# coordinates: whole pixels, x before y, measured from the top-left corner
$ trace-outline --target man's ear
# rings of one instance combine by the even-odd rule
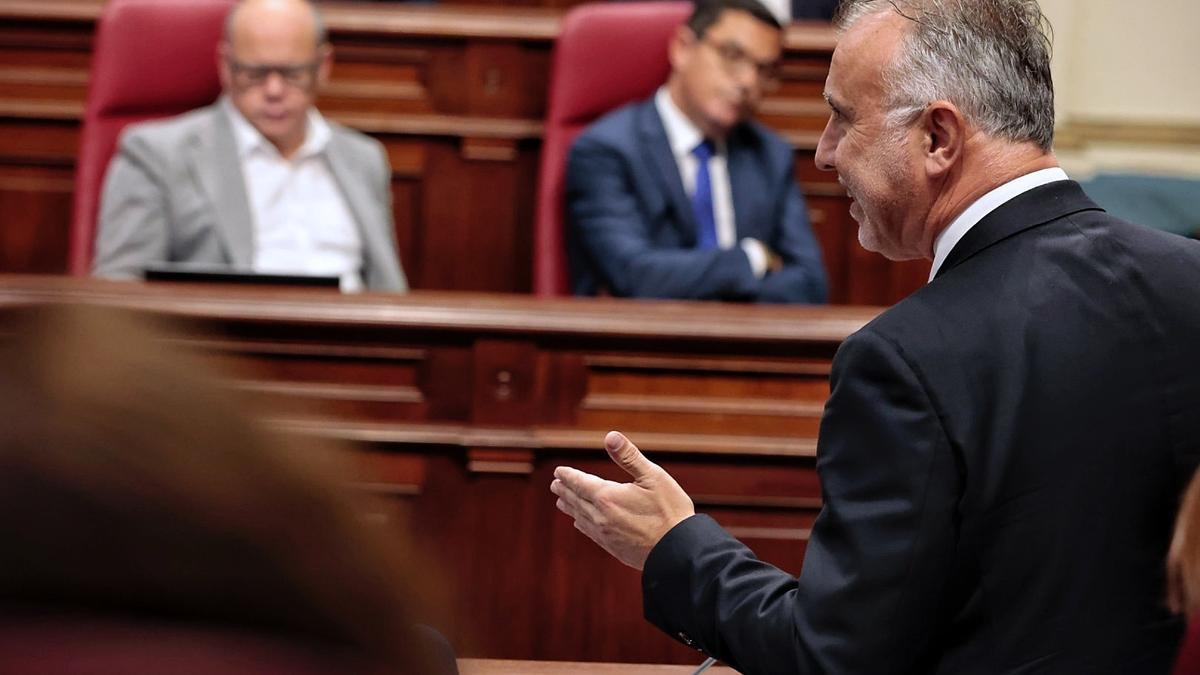
[[[219,79],[223,92],[230,92],[232,89],[232,75],[228,61],[228,56],[230,52],[230,47],[226,42],[222,41],[218,45],[214,53]]]
[[[921,122],[924,135],[924,148],[926,171],[931,176],[943,175],[954,167],[961,160],[967,135],[967,123],[961,112],[951,103],[944,101],[936,101],[928,105],[922,116]]]
[[[668,54],[672,72],[682,69],[691,55],[690,48],[698,39],[687,25],[680,25],[673,34],[668,45]]]
[[[326,41],[318,47],[318,58],[319,64],[317,74],[317,88],[323,87],[328,81],[331,71],[333,63],[333,46]]]

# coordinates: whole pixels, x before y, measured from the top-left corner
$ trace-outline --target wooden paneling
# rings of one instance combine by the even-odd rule
[[[400,507],[393,526],[408,532],[441,572],[449,592],[452,622],[442,627],[465,657],[696,663],[696,655],[642,621],[639,577],[581,535],[556,509],[548,488],[555,466],[569,464],[614,480],[624,479],[601,449],[606,431],[620,428],[680,481],[699,507],[755,548],[759,556],[796,575],[821,498],[815,467],[817,425],[827,393],[830,361],[841,340],[876,314],[876,308],[766,307],[605,299],[556,301],[514,296],[419,292],[401,296],[167,286],[49,277],[4,277],[0,279],[0,326],[7,307],[28,303],[81,302],[138,309],[187,319],[181,342],[215,356],[230,369],[229,385],[259,393],[270,408],[274,425],[350,443],[361,449],[364,487],[395,498]]]
[[[353,2],[327,3],[324,10],[336,51],[333,79],[322,95],[321,107],[330,117],[375,136],[387,146],[395,172],[393,186],[398,239],[403,263],[414,288],[527,293],[531,289],[533,204],[551,51],[564,7],[580,4],[575,0],[532,0],[488,6],[422,6]],[[70,188],[63,189],[73,172],[94,24],[102,0],[0,0],[0,177],[13,177],[0,192],[0,221],[4,222],[0,272],[63,272],[66,268]],[[859,249],[845,194],[832,175],[815,171],[811,156],[827,113],[821,92],[835,38],[828,26],[797,23],[788,29],[783,87],[763,103],[762,118],[798,147],[797,175],[805,189],[830,272],[832,302],[890,304],[920,285],[919,265],[895,265]]]

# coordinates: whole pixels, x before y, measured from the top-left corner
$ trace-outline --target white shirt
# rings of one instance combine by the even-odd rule
[[[359,291],[363,286],[361,271],[363,256],[361,236],[353,215],[330,172],[324,154],[332,134],[328,124],[314,108],[309,110],[305,142],[290,159],[282,157],[278,150],[224,97],[221,104],[232,124],[254,227],[254,250],[253,269],[257,272],[340,276],[342,291]]]
[[[955,246],[969,230],[994,210],[1023,193],[1049,183],[1069,179],[1066,173],[1061,168],[1055,167],[1040,170],[1024,175],[1005,183],[982,196],[968,207],[937,236],[934,246],[934,257],[929,279],[933,280],[941,266]]]
[[[773,14],[778,21],[786,27],[791,20],[792,4],[789,0],[760,0],[761,4]]]
[[[768,262],[764,245],[752,238],[745,238],[739,243],[737,239],[735,215],[727,161],[727,150],[724,139],[712,139],[716,150],[708,163],[718,246],[722,249],[731,249],[737,242],[746,254],[756,277],[761,278],[765,275]],[[694,196],[698,159],[691,153],[704,139],[702,132],[676,106],[665,86],[659,88],[655,96],[655,106],[662,122],[686,192],[689,197]]]

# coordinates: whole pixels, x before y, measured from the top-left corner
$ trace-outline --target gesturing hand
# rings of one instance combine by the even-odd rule
[[[620,432],[608,432],[605,441],[605,448],[611,458],[634,479],[632,483],[617,483],[568,467],[556,467],[550,489],[558,498],[556,508],[573,518],[575,527],[623,563],[640,570],[654,545],[676,524],[695,514],[693,502],[674,479],[660,467],[646,459],[639,449]]]

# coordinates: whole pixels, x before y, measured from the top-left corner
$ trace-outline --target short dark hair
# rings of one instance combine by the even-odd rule
[[[756,19],[778,30],[782,30],[783,26],[775,16],[762,4],[757,0],[695,0],[693,12],[687,22],[688,28],[698,37],[702,37],[711,26],[718,22],[722,14],[726,11],[742,11],[751,15]]]

